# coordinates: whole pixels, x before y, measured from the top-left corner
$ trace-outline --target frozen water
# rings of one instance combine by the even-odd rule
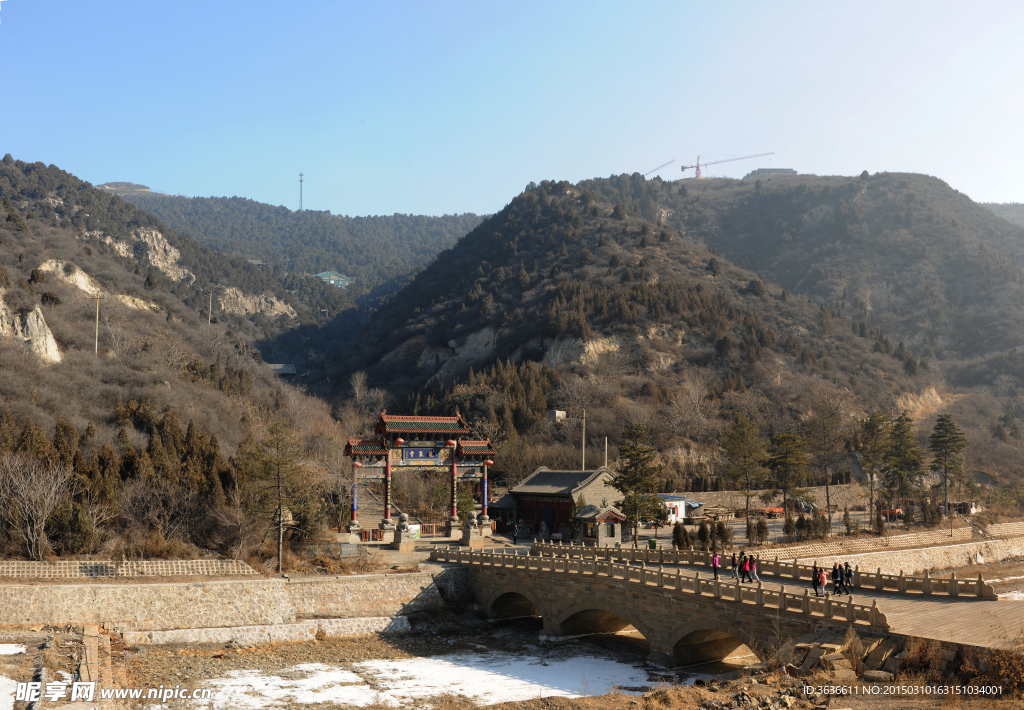
[[[355,706],[375,704],[398,706],[419,704],[422,699],[449,693],[464,695],[484,705],[552,696],[574,697],[603,694],[617,687],[648,686],[647,674],[643,669],[606,659],[587,657],[576,657],[557,660],[492,653],[488,655],[460,654],[431,658],[374,660],[353,664],[356,672],[321,664],[304,664],[281,671],[279,675],[268,675],[252,670],[231,671],[226,677],[211,680],[204,685],[215,690],[214,707],[218,710],[237,709],[255,710],[289,704],[330,703]]]

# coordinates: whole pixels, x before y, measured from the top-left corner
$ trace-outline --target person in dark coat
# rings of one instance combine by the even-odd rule
[[[811,582],[816,596],[820,596],[819,589],[819,569],[815,561],[812,568],[812,573]]]
[[[836,563],[834,563],[832,568],[831,577],[833,585],[833,594],[841,593],[842,589],[842,576]]]

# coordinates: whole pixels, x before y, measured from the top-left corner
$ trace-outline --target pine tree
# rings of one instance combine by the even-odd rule
[[[762,464],[767,457],[765,442],[762,438],[756,424],[742,413],[738,413],[735,418],[732,430],[722,439],[722,447],[728,462],[727,471],[731,479],[742,485],[742,489],[746,497],[746,517],[750,520],[750,499],[753,490],[763,482],[766,472]]]
[[[967,440],[962,431],[957,427],[950,414],[939,414],[929,440],[929,448],[935,458],[931,466],[932,470],[940,473],[943,489],[946,515],[949,515],[948,485],[951,478],[956,478],[962,473],[963,467],[961,454],[968,444]]]
[[[905,411],[898,420],[892,424],[888,451],[886,459],[884,475],[885,484],[888,494],[894,499],[901,502],[907,501],[919,486],[924,472],[923,465],[924,455],[914,435],[912,426],[913,420]]]
[[[859,441],[860,464],[869,481],[869,511],[873,511],[875,507],[875,489],[877,481],[884,467],[889,446],[890,424],[887,414],[880,410],[874,410],[866,418],[861,421]]]
[[[648,428],[642,424],[636,424],[625,429],[622,435],[623,440],[619,448],[620,459],[622,466],[617,476],[611,481],[611,485],[623,495],[623,499],[615,504],[627,518],[627,525],[633,528],[634,544],[638,531],[640,521],[656,514],[659,505],[664,509],[664,504],[656,494],[656,476],[660,470],[660,466],[654,463],[658,451],[649,444],[650,436]]]
[[[808,473],[810,466],[805,450],[806,444],[800,437],[794,434],[780,433],[772,437],[769,448],[769,454],[766,465],[772,475],[771,480],[773,488],[765,492],[762,499],[767,503],[772,501],[780,493],[783,497],[783,508],[788,511],[788,500],[801,492],[798,488],[804,481]]]

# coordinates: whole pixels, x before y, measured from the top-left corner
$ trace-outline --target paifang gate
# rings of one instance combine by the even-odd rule
[[[349,439],[343,454],[352,458],[354,470],[350,532],[359,532],[357,491],[359,480],[383,482],[384,486],[384,517],[378,526],[384,530],[395,527],[391,518],[391,479],[393,468],[400,467],[448,470],[450,478],[451,515],[448,522],[449,529],[461,526],[456,505],[458,481],[481,481],[482,509],[481,525],[489,526],[490,522],[487,511],[488,491],[488,468],[495,463],[491,459],[496,453],[489,440],[470,440],[462,438],[470,431],[460,413],[453,417],[435,417],[390,415],[384,410],[374,431],[375,439]]]

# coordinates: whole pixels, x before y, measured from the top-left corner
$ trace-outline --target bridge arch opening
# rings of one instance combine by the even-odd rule
[[[501,594],[493,600],[490,606],[491,618],[496,619],[508,619],[528,617],[538,618],[543,615],[531,599],[521,593],[509,591]]]
[[[686,666],[721,661],[741,666],[756,662],[758,658],[751,648],[729,631],[709,628],[693,630],[682,636],[675,644],[672,651],[675,665]]]
[[[650,651],[650,645],[646,629],[639,628],[628,619],[612,610],[604,608],[589,608],[576,611],[560,622],[561,636],[599,636],[619,646],[625,646],[641,652],[646,656]]]

